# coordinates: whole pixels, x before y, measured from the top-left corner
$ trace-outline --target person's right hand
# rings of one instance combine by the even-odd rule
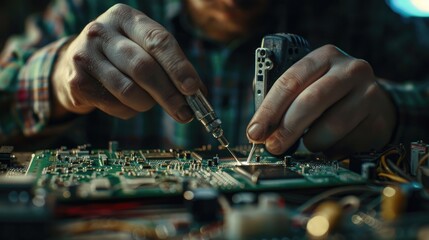
[[[196,71],[187,59],[173,36],[159,24],[141,12],[122,4],[117,4],[88,24],[80,34],[63,47],[55,66],[52,78],[54,98],[54,117],[68,112],[79,113],[87,113],[97,108],[109,114],[126,120],[139,112],[147,111],[157,103],[161,105],[169,115],[179,122],[187,122],[191,120],[193,115],[183,95],[189,95],[204,87]]]

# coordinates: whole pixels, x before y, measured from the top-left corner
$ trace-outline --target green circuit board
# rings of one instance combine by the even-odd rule
[[[323,155],[305,153],[282,157],[275,157],[261,150],[256,153],[248,164],[246,160],[250,147],[246,146],[233,149],[242,164],[235,161],[226,149],[211,149],[207,147],[191,150],[162,149],[128,150],[104,149],[92,149],[83,146],[73,149],[64,148],[39,151],[33,154],[26,175],[36,176],[36,187],[42,188],[52,193],[60,200],[70,200],[159,197],[174,196],[181,196],[185,190],[199,188],[214,188],[223,193],[231,193],[247,191],[277,191],[314,188],[358,184],[362,184],[366,181],[359,175],[340,166],[338,162],[326,159]]]

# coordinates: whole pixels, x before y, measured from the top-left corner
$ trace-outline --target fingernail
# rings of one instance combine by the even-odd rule
[[[188,106],[182,106],[176,113],[176,114],[181,121],[184,122],[188,122],[192,119],[193,115],[191,111]]]
[[[274,137],[267,139],[266,146],[267,148],[271,150],[271,152],[277,153],[278,151],[279,153],[280,147],[280,141],[278,141],[278,139]]]
[[[262,126],[258,123],[255,123],[251,125],[248,130],[248,136],[253,140],[257,140],[255,141],[261,140],[264,136],[264,130]]]
[[[198,83],[196,79],[192,78],[188,78],[183,81],[181,86],[184,91],[187,92],[194,90],[197,86]]]

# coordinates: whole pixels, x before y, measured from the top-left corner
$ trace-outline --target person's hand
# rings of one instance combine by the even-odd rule
[[[366,61],[349,56],[334,46],[326,45],[310,53],[287,70],[276,82],[270,90],[263,102],[248,125],[247,134],[250,141],[265,144],[268,151],[274,154],[282,154],[302,136],[305,146],[311,151],[315,152],[322,151],[333,157],[341,157],[348,153],[379,149],[386,145],[392,136],[396,122],[396,110],[387,93],[383,91],[377,82],[371,67]]]
[[[187,122],[191,120],[193,115],[183,95],[189,95],[204,87],[196,71],[187,59],[173,36],[160,25],[141,12],[122,4],[117,4],[108,10],[86,26],[81,33],[64,47],[56,63],[52,79],[56,117],[68,112],[79,113],[87,113],[97,108],[111,115],[124,119],[130,118],[137,113],[149,110],[155,103],[159,103],[169,115],[179,122]]]

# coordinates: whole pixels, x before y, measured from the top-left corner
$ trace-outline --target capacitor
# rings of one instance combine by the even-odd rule
[[[342,216],[342,209],[340,204],[336,202],[332,201],[325,201],[318,206],[315,210],[313,214],[307,223],[306,227],[308,235],[312,238],[323,239],[334,229],[336,228]]]
[[[405,210],[405,206],[406,198],[401,190],[398,186],[388,186],[383,189],[382,193],[381,210],[381,216],[384,220],[388,221],[392,221],[397,219],[404,211]]]

